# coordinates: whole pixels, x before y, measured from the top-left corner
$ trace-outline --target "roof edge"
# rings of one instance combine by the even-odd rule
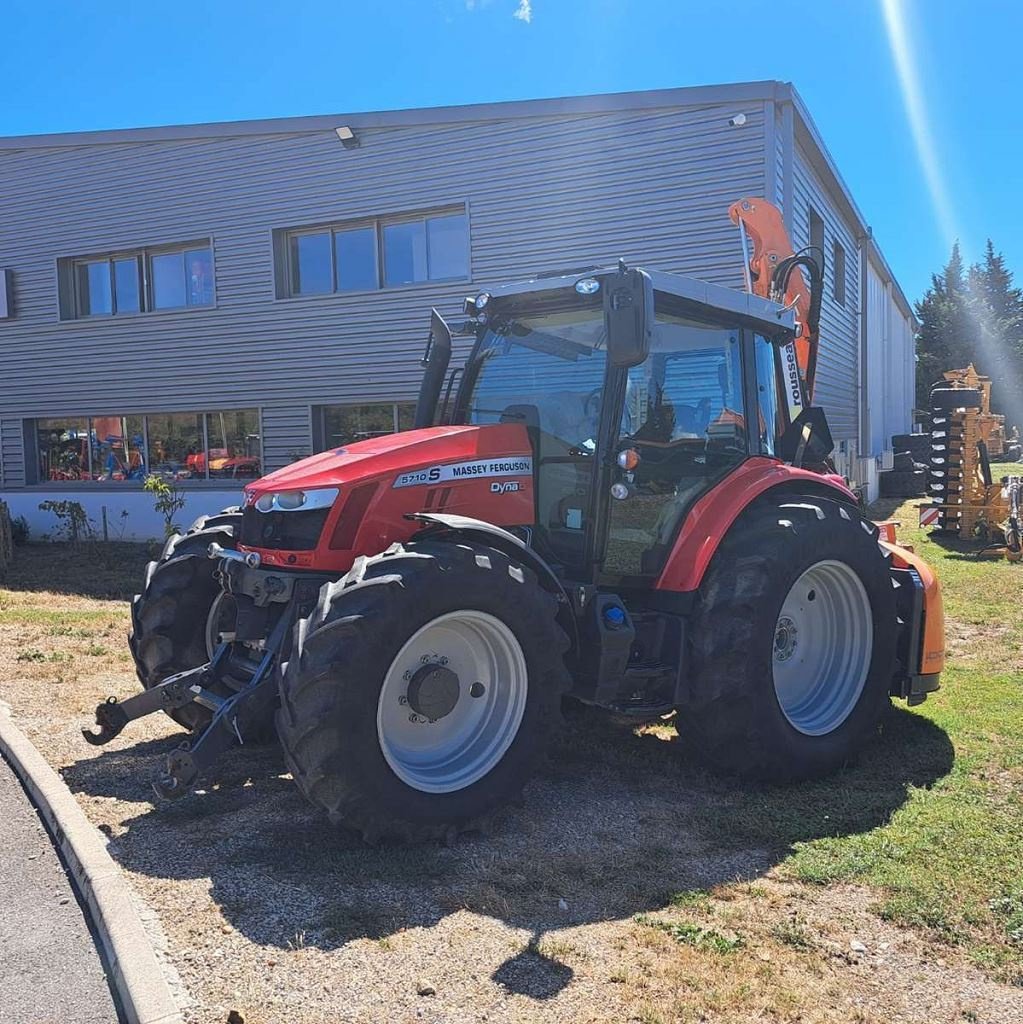
[[[15,150],[165,141],[270,134],[283,134],[334,130],[339,124],[356,128],[397,127],[521,118],[543,115],[602,113],[673,106],[699,106],[733,102],[755,102],[774,98],[780,83],[773,81],[752,82],[524,100],[363,112],[356,112],[193,124],[0,137],[0,150]]]
[[[857,229],[857,239],[891,285],[896,302],[918,329],[919,325],[915,312],[873,235],[873,231],[855,202],[802,98],[792,83],[784,83],[783,90],[784,98],[791,102],[796,114],[796,133],[798,138],[801,132],[803,137],[800,141],[809,142],[808,152],[812,165],[828,187],[833,190],[845,208],[844,212],[854,223]]]

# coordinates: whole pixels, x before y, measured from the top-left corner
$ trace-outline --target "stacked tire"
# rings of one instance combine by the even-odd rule
[[[918,461],[910,448],[899,450],[898,443],[917,435],[897,435],[893,440],[896,446],[892,469],[881,473],[879,477],[880,497],[918,497],[926,494],[927,480],[927,468],[925,463]],[[914,445],[919,451],[919,444]]]

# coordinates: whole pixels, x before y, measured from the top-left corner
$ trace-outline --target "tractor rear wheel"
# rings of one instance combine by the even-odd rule
[[[445,837],[520,795],[560,717],[560,700],[571,682],[563,660],[569,640],[556,621],[557,599],[541,587],[531,570],[490,547],[425,539],[358,561],[343,579],[323,586],[317,608],[297,624],[291,656],[282,673],[278,733],[295,781],[310,802],[326,811],[331,820],[359,830],[369,842],[385,836],[409,840]]]
[[[159,559],[148,564],[142,593],[135,596],[131,608],[132,621],[129,644],[138,677],[144,688],[151,688],[169,675],[202,665],[211,657],[219,632],[230,629],[230,595],[225,595],[214,577],[215,563],[208,558],[208,547],[213,542],[232,549],[243,517],[238,509],[228,509],[216,515],[199,517],[186,533],[169,538]],[[175,722],[192,731],[199,731],[209,723],[213,713],[196,703],[166,712]],[[214,688],[221,696],[230,696],[233,691],[223,683]]]
[[[879,728],[894,669],[898,626],[894,593],[886,557],[877,542],[877,529],[846,504],[813,495],[760,499],[733,525],[713,560],[701,588],[692,637],[692,680],[687,704],[679,709],[678,729],[703,759],[716,768],[760,780],[792,780],[825,774],[849,762]]]

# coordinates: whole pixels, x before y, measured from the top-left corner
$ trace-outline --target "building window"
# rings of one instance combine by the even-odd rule
[[[833,266],[833,296],[837,304],[844,307],[846,303],[846,256],[844,247],[836,240],[833,244],[832,262]]]
[[[468,220],[464,206],[419,214],[343,223],[276,232],[274,241],[278,297],[370,290],[434,281],[465,280],[469,277],[469,251]]]
[[[36,441],[36,470],[33,482],[64,481],[101,482],[140,482],[152,474],[171,480],[248,480],[261,476],[261,438],[258,409],[247,409],[200,413],[174,413],[119,416],[115,415],[37,419],[33,424]]]
[[[824,255],[824,242],[825,226],[822,218],[812,206],[808,208],[808,223],[809,245],[813,251],[808,255],[823,265]]]
[[[314,408],[314,439],[317,452],[332,449],[359,441],[412,429],[416,403],[399,402],[352,405],[322,406]]]
[[[212,248],[208,241],[93,257],[62,258],[58,263],[61,318],[65,319],[132,314],[160,310],[208,306],[214,304],[214,277]]]

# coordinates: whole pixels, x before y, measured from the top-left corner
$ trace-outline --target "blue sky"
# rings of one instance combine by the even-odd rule
[[[823,3],[654,0],[392,0],[386,3],[316,0],[128,4],[42,0],[6,0],[0,70],[5,95],[0,110],[0,135],[22,134],[463,103],[766,79],[791,80],[800,91],[866,219],[910,298],[918,298],[957,236],[970,260],[990,235],[1023,280],[1023,212],[1015,186],[1022,179],[1023,5],[1007,0],[827,0]]]

